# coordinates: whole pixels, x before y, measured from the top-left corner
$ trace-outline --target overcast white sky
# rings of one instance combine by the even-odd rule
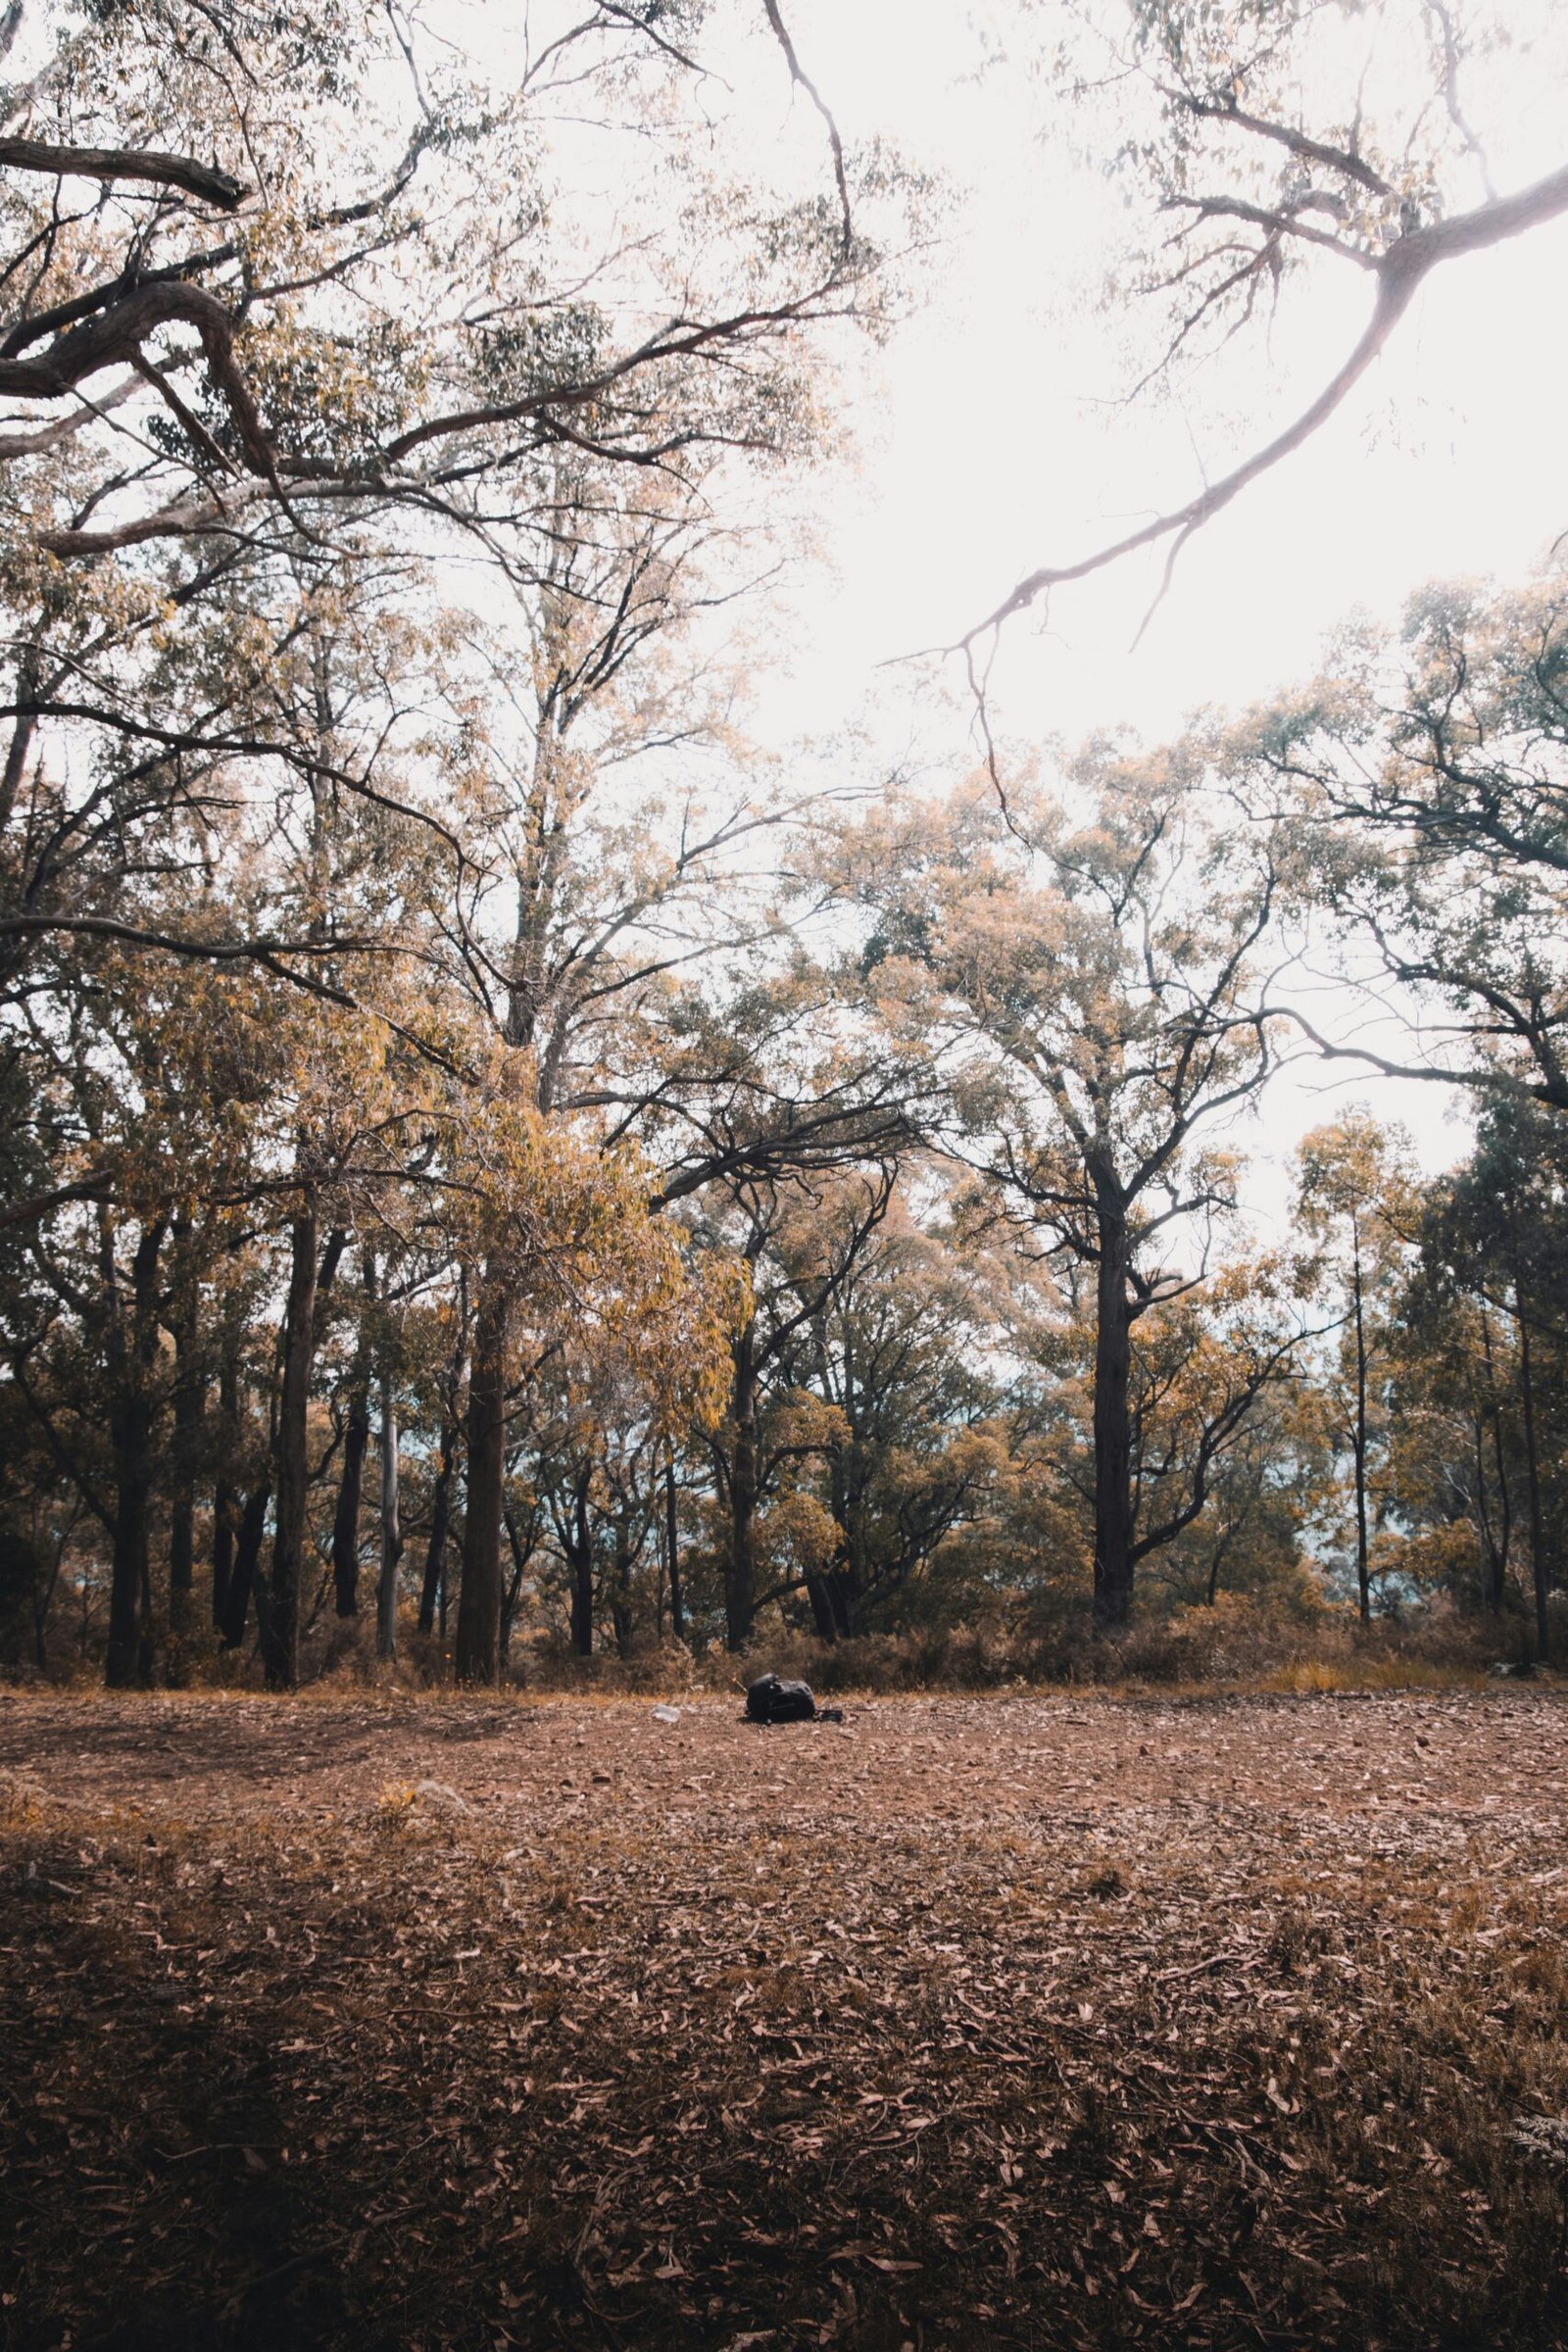
[[[790,29],[852,145],[877,133],[952,176],[956,199],[918,309],[869,370],[856,473],[837,469],[823,486],[821,537],[833,569],[801,599],[786,704],[797,724],[821,735],[872,704],[877,741],[899,752],[915,674],[875,665],[960,633],[1036,564],[1081,555],[1149,513],[1178,504],[1314,392],[1363,323],[1369,289],[1357,275],[1284,307],[1267,348],[1229,358],[1182,406],[1118,405],[1128,380],[1125,339],[1098,298],[1124,218],[1103,177],[1032,135],[1048,106],[1016,72],[972,77],[979,50],[967,13],[938,0],[793,0]],[[1434,277],[1382,362],[1324,433],[1202,532],[1183,557],[1173,590],[1135,651],[1131,644],[1157,581],[1160,554],[1056,595],[1049,618],[1012,621],[994,676],[1001,722],[1020,738],[1127,725],[1155,738],[1201,705],[1241,706],[1313,670],[1324,635],[1353,606],[1395,618],[1408,592],[1436,575],[1525,576],[1568,524],[1568,439],[1562,414],[1568,344],[1568,221]],[[1355,1092],[1415,1128],[1424,1158],[1441,1163],[1463,1147],[1438,1089],[1357,1081],[1316,1070],[1270,1099],[1265,1147],[1278,1162],[1300,1133]],[[1527,68],[1488,155],[1499,190],[1523,184],[1561,159],[1563,89]],[[952,747],[965,714],[960,700],[917,722],[933,754]],[[780,94],[779,133],[815,132],[804,100]]]

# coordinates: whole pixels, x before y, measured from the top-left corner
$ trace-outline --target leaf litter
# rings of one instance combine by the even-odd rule
[[[1411,1697],[889,1699],[852,1707],[845,1729],[744,1727],[728,1702],[696,1701],[670,1727],[630,1702],[21,1697],[0,1703],[0,2030],[5,2036],[1,2339],[7,2346],[940,2346],[1543,2345],[1568,2340],[1568,1956],[1562,1805],[1568,1704],[1548,1689]]]

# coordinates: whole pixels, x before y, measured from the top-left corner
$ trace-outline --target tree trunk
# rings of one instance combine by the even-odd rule
[[[575,1490],[571,1539],[568,1547],[568,1563],[571,1573],[571,1642],[574,1652],[583,1656],[592,1655],[594,1619],[594,1592],[592,1538],[588,1515],[589,1474],[585,1472],[580,1476]]]
[[[389,1662],[396,1654],[397,1573],[403,1545],[399,1517],[399,1439],[393,1372],[389,1365],[383,1367],[381,1378],[380,1446],[381,1494],[380,1500],[381,1546],[377,1608],[377,1657]]]
[[[232,1328],[225,1330],[219,1376],[220,1464],[215,1486],[212,1548],[212,1622],[220,1630],[224,1622],[228,1588],[233,1569],[237,1492],[228,1474],[238,1441],[238,1368]]]
[[[220,1629],[223,1625],[228,1590],[233,1571],[235,1535],[234,1510],[237,1498],[234,1489],[225,1477],[220,1476],[215,1486],[212,1547],[212,1579],[211,1613],[213,1626]]]
[[[754,1318],[748,1322],[735,1343],[733,1407],[735,1435],[729,1479],[729,1526],[725,1578],[726,1644],[731,1653],[743,1651],[750,1640],[754,1622],[756,1544],[755,1525],[759,1484],[757,1417],[759,1385],[756,1364],[756,1327]]]
[[[826,1578],[819,1574],[808,1574],[806,1579],[806,1588],[813,1618],[814,1629],[819,1639],[830,1645],[837,1640],[837,1628]]]
[[[40,1673],[46,1673],[48,1668],[47,1629],[49,1616],[59,1580],[70,1534],[69,1530],[54,1544],[52,1564],[47,1576],[38,1575],[36,1559],[29,1593],[33,1631],[34,1662]]]
[[[852,1506],[851,1455],[854,1449],[856,1392],[851,1349],[846,1348],[836,1396],[827,1334],[826,1298],[811,1323],[812,1345],[819,1395],[828,1402],[839,1404],[853,1432],[849,1446],[835,1446],[828,1460],[828,1499],[832,1516],[842,1534],[836,1559],[823,1571],[806,1576],[806,1589],[817,1637],[830,1645],[849,1633],[845,1596],[858,1581],[854,1556],[860,1516]]]
[[[0,769],[0,834],[9,827],[24,777],[39,715],[36,707],[40,671],[38,646],[27,642],[21,651],[15,672],[16,716],[3,769]]]
[[[1487,1376],[1487,1396],[1494,1459],[1498,1489],[1498,1525],[1494,1536],[1488,1522],[1486,1537],[1488,1553],[1487,1580],[1484,1602],[1491,1614],[1499,1615],[1503,1609],[1512,1534],[1512,1497],[1504,1454],[1502,1416],[1497,1397],[1491,1328],[1484,1304],[1480,1311],[1480,1326]],[[1484,1473],[1478,1441],[1478,1476],[1484,1494]]]
[[[628,1535],[625,1527],[617,1522],[615,1531],[614,1559],[612,1594],[612,1615],[617,1654],[623,1661],[631,1655],[633,1625],[631,1603],[631,1574],[632,1558]]]
[[[1124,1630],[1130,1619],[1134,1576],[1130,1409],[1131,1319],[1129,1296],[1130,1250],[1123,1214],[1102,1209],[1100,1220],[1093,1416],[1095,1466],[1095,1533],[1093,1620],[1097,1636]]]
[[[270,1478],[266,1478],[247,1499],[240,1516],[232,1570],[226,1583],[220,1628],[225,1647],[235,1649],[243,1643],[253,1586],[259,1590],[258,1573],[271,1493]]]
[[[509,1506],[504,1513],[504,1523],[512,1555],[513,1572],[503,1597],[501,1633],[501,1648],[504,1663],[510,1658],[510,1644],[523,1579],[535,1546],[533,1536],[524,1544],[518,1531],[514,1512]]]
[[[1512,1501],[1503,1450],[1501,1417],[1494,1412],[1493,1418],[1493,1440],[1499,1494],[1499,1527],[1493,1545],[1488,1597],[1489,1608],[1494,1615],[1500,1615],[1504,1605],[1512,1530]]]
[[[501,1541],[505,1475],[507,1360],[513,1300],[509,1285],[498,1270],[487,1266],[481,1279],[476,1312],[467,1415],[467,1484],[456,1646],[456,1675],[461,1684],[496,1685],[500,1674]]]
[[[117,1323],[110,1354],[115,1390],[108,1418],[116,1484],[109,1636],[105,1674],[109,1688],[128,1688],[145,1678],[150,1662],[148,1618],[150,1595],[149,1532],[152,1487],[152,1436],[154,1416],[151,1382],[157,1343],[154,1290],[166,1224],[158,1219],[144,1227],[132,1261],[129,1332]]]
[[[112,1558],[110,1620],[105,1681],[110,1689],[133,1688],[141,1678],[144,1668],[142,1602],[148,1580],[148,1538],[151,1489],[151,1415],[147,1398],[134,1389],[117,1398],[109,1417],[116,1481],[116,1505]]]
[[[427,1636],[434,1630],[438,1603],[444,1592],[446,1556],[450,1519],[450,1498],[457,1445],[457,1430],[449,1420],[442,1421],[438,1469],[432,1492],[431,1524],[423,1569],[417,1630]]]
[[[370,1428],[368,1393],[357,1384],[351,1396],[344,1434],[344,1453],[331,1543],[335,1615],[342,1620],[358,1615],[358,1581],[360,1565],[360,1524],[365,1463]]]
[[[1521,1310],[1517,1273],[1515,1279],[1515,1309],[1519,1332],[1520,1390],[1525,1440],[1537,1651],[1542,1663],[1549,1658],[1548,1583],[1542,1511],[1540,1468],[1535,1408],[1535,1394],[1529,1326]]]
[[[673,1448],[667,1454],[664,1471],[664,1510],[666,1562],[669,1595],[671,1633],[676,1642],[684,1642],[686,1635],[686,1618],[679,1553],[676,1476]]]
[[[358,1582],[360,1566],[360,1523],[365,1462],[369,1433],[369,1386],[370,1325],[376,1287],[376,1271],[374,1255],[368,1248],[362,1251],[362,1275],[365,1298],[344,1434],[344,1453],[331,1544],[335,1614],[342,1620],[358,1614]]]
[[[1363,1282],[1358,1223],[1352,1215],[1352,1289],[1355,1348],[1355,1401],[1352,1437],[1355,1484],[1358,1611],[1362,1627],[1370,1626],[1370,1574],[1367,1477],[1367,1355],[1365,1339]]]
[[[174,1327],[177,1372],[173,1408],[173,1435],[170,1544],[170,1601],[172,1626],[182,1630],[188,1621],[194,1585],[194,1507],[197,1459],[206,1396],[199,1356],[199,1293],[191,1258],[189,1220],[179,1219],[173,1225],[180,1288]]]
[[[262,1618],[263,1664],[269,1689],[294,1689],[298,1684],[301,1600],[305,1567],[309,1470],[307,1437],[318,1274],[318,1215],[310,1196],[291,1225],[291,1272],[285,1315],[282,1379],[274,1465],[276,1503],[270,1589]]]
[[[467,1350],[468,1325],[466,1277],[460,1272],[458,1336],[443,1396],[438,1470],[433,1489],[431,1525],[422,1577],[418,1623],[420,1634],[429,1635],[434,1628],[439,1607],[441,1636],[446,1632],[447,1589],[446,1562],[451,1513],[451,1498],[459,1443],[458,1410]]]

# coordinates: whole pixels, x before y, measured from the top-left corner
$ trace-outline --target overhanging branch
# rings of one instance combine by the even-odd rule
[[[1091,576],[1144,547],[1172,541],[1161,592],[1186,542],[1255,481],[1309,440],[1335,413],[1380,354],[1425,279],[1446,263],[1504,242],[1568,212],[1567,166],[1510,196],[1497,199],[1449,220],[1413,228],[1396,238],[1373,265],[1378,286],[1371,318],[1348,355],[1311,402],[1278,435],[1190,501],[1073,563],[1039,567],[1019,582],[995,610],[959,640],[956,650],[969,654],[975,642],[1053,588]]]
[[[89,177],[102,181],[124,180],[178,187],[199,200],[230,213],[238,208],[251,191],[233,175],[185,156],[161,151],[67,146],[20,137],[0,137],[0,167],[60,176]]]

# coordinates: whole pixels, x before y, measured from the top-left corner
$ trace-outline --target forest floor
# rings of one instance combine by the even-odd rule
[[[756,1730],[709,1698],[661,1723],[646,1700],[0,1696],[0,2341],[18,2347],[437,2352],[440,2347],[915,2347],[1194,2346],[1504,2347],[1568,2343],[1568,1692],[1540,1684],[1421,1696],[888,1698],[848,1705],[846,1724]]]

